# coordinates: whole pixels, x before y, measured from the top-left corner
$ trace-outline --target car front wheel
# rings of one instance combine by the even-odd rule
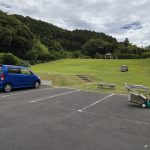
[[[4,92],[11,92],[12,88],[11,84],[8,84],[8,83],[4,85]]]

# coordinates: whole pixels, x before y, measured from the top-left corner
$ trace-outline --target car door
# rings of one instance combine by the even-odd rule
[[[35,78],[32,72],[26,68],[20,68],[21,75],[22,81],[24,87],[29,87],[34,85],[35,79],[33,78]]]
[[[20,72],[19,68],[13,67],[8,67],[7,70],[7,76],[5,77],[8,79],[6,79],[8,83],[9,81],[10,85],[11,83],[14,88],[18,88],[24,85],[22,85],[22,80],[20,76]]]

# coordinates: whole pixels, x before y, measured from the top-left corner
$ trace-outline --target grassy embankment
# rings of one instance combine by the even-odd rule
[[[124,84],[126,81],[130,84],[138,84],[150,87],[150,59],[118,60],[110,60],[88,59],[65,59],[63,60],[62,60],[46,63],[36,65],[31,67],[32,70],[41,76],[42,79],[50,80],[52,81],[54,86],[64,86],[69,87],[78,88],[108,92],[126,93],[127,91],[124,86]],[[96,84],[101,82],[108,83],[112,83],[116,84],[116,88],[114,90],[108,89],[99,89]],[[77,74],[81,74],[85,76],[93,82],[87,83],[81,80],[77,77],[75,75]],[[119,67],[120,69],[120,66],[125,64],[129,67],[129,71],[127,72],[120,72]]]

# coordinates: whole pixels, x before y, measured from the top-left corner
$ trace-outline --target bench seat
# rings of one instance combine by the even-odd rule
[[[98,87],[103,88],[115,88],[115,84],[108,84],[104,83],[100,83],[99,82]]]

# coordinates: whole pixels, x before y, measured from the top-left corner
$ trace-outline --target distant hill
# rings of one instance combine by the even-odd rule
[[[29,27],[32,32],[33,33],[47,46],[50,48],[51,47],[51,43],[54,39],[55,40],[61,45],[63,49],[68,50],[80,50],[83,44],[87,42],[89,40],[95,38],[93,39],[97,39],[99,38],[103,40],[112,43],[113,41],[116,45],[117,40],[114,38],[103,33],[97,33],[93,31],[83,30],[77,30],[71,31],[65,30],[51,24],[40,20],[36,20],[29,17],[25,17],[18,15],[14,15],[15,17],[27,26]]]
[[[90,57],[94,58],[98,58],[102,55],[107,53],[111,53],[120,57],[118,58],[134,58],[149,57],[149,48],[140,48],[135,45],[130,44],[127,38],[122,44],[114,38],[103,33],[98,33],[94,31],[84,30],[77,30],[71,31],[60,28],[54,25],[40,20],[36,20],[30,17],[26,17],[19,15],[13,14],[15,15],[9,15],[1,10],[0,13],[0,52],[5,53],[9,52],[22,59],[27,60],[32,63],[36,63],[38,61],[46,61],[59,59],[66,58],[72,58],[70,57],[76,58],[80,57],[85,58]]]

